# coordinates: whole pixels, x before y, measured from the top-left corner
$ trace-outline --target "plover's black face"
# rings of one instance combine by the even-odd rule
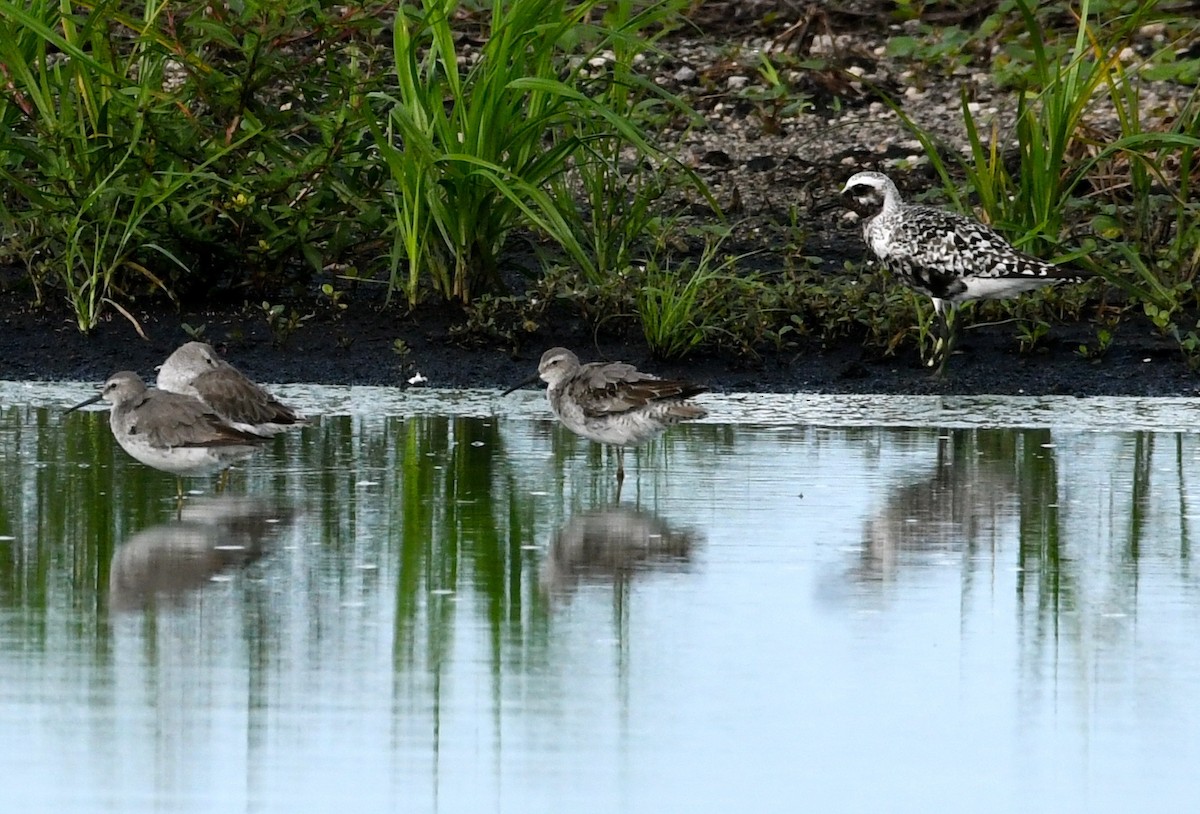
[[[881,188],[868,183],[856,183],[846,188],[842,193],[842,197],[846,206],[861,217],[866,218],[874,216],[882,210],[884,203],[884,194]]]

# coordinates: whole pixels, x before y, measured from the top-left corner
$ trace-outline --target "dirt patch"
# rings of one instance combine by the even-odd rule
[[[0,318],[0,379],[100,381],[119,369],[131,369],[152,380],[155,369],[175,347],[190,339],[180,325],[204,326],[203,337],[251,377],[261,381],[442,387],[504,387],[532,373],[543,350],[554,345],[570,346],[586,359],[624,360],[659,374],[686,377],[718,391],[953,394],[1193,395],[1200,389],[1200,377],[1188,370],[1174,342],[1161,337],[1145,321],[1124,320],[1108,353],[1096,361],[1079,355],[1078,345],[1095,341],[1090,325],[1055,324],[1045,345],[1030,353],[1020,354],[1012,325],[969,328],[943,377],[937,378],[920,365],[914,350],[883,358],[850,339],[830,347],[805,347],[764,353],[756,360],[705,355],[683,362],[663,362],[651,358],[643,341],[611,335],[597,337],[589,326],[567,317],[527,336],[519,352],[473,342],[464,345],[452,331],[462,318],[453,308],[426,309],[411,317],[374,305],[353,304],[335,317],[317,313],[280,342],[261,314],[252,309],[179,313],[170,310],[137,313],[148,338],[142,340],[124,318],[115,315],[85,337],[61,313],[21,311]],[[406,353],[397,353],[396,340],[402,340]]]

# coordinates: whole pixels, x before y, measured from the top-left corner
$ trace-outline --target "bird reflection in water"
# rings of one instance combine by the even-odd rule
[[[930,475],[893,487],[885,501],[866,521],[861,559],[853,574],[859,581],[888,581],[903,567],[937,564],[987,545],[999,535],[1002,525],[1019,518],[1022,503],[1018,435],[1009,431],[957,430],[942,434],[938,440],[936,467]],[[1037,432],[1023,433],[1025,447],[1044,439]]]
[[[687,565],[700,538],[698,533],[689,529],[671,527],[666,521],[647,511],[630,505],[618,504],[576,514],[556,531],[541,569],[540,584],[547,593],[564,595],[583,584],[605,584],[624,585],[637,573],[653,570],[678,570]]]
[[[114,552],[109,579],[109,605],[114,610],[137,610],[162,601],[173,602],[202,587],[219,574],[254,563],[269,550],[274,538],[292,523],[298,513],[295,509],[255,498],[226,496],[192,501],[184,506],[176,520],[149,527],[135,534]]]

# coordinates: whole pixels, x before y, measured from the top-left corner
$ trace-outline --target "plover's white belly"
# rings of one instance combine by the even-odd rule
[[[951,301],[958,302],[975,299],[997,299],[1004,298],[1041,287],[1047,283],[1047,278],[1031,277],[980,277],[976,276],[962,279],[965,289],[960,295],[953,297]]]

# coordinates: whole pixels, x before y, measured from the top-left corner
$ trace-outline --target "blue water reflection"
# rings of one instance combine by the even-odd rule
[[[638,453],[619,499],[602,451],[538,417],[332,414],[249,462],[220,498],[204,480],[176,516],[173,478],[132,463],[112,442],[102,413],[61,417],[46,407],[0,407],[0,552],[0,765],[11,782],[0,793],[3,810],[130,811],[560,811],[564,810],[1103,811],[1181,809],[1200,788],[1191,771],[1200,755],[1200,583],[1190,563],[1200,446],[1192,433],[1042,428],[852,427],[712,422],[678,428]]]

